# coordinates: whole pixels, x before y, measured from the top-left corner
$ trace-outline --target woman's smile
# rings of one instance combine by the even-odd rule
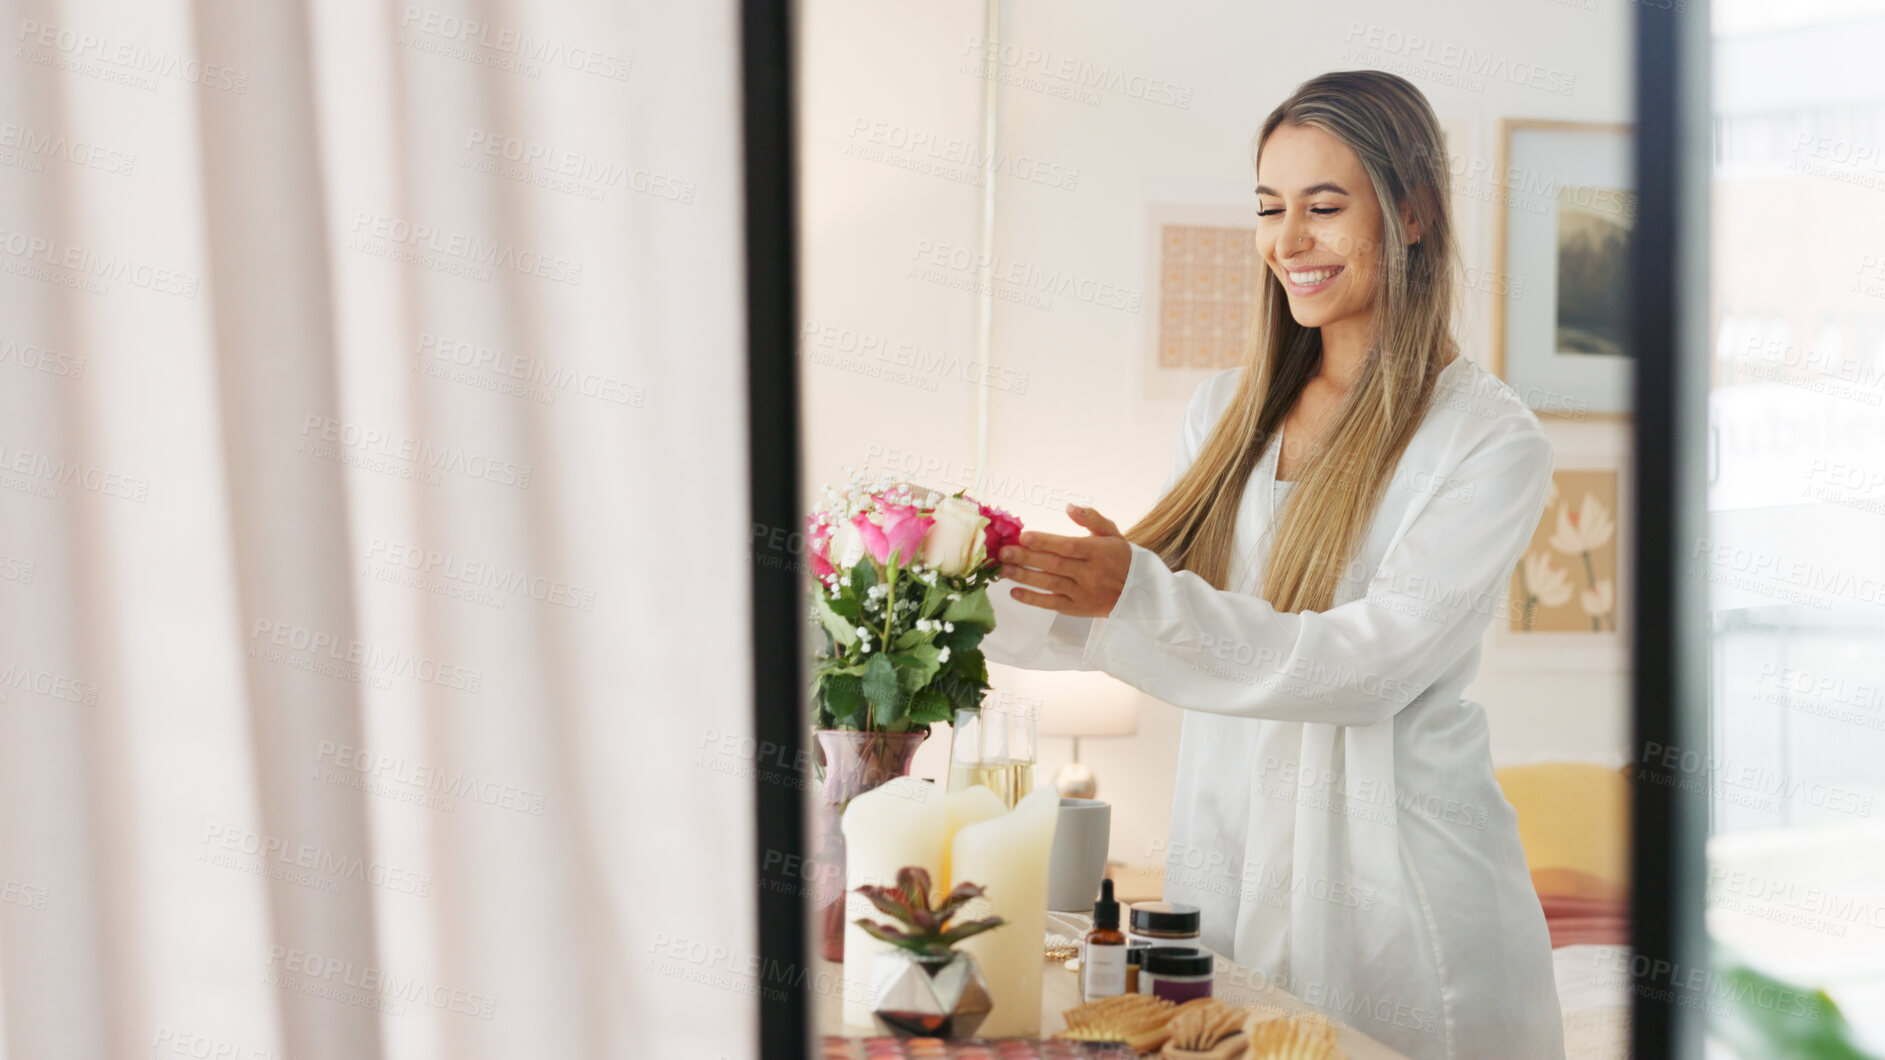
[[[1285,288],[1290,295],[1300,297],[1314,295],[1329,288],[1340,273],[1344,271],[1345,266],[1319,266],[1310,268],[1285,267],[1284,272]]]

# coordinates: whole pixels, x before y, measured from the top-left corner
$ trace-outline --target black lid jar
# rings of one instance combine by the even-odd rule
[[[1181,1004],[1192,999],[1213,996],[1214,956],[1210,951],[1183,947],[1160,947],[1146,949],[1140,956],[1141,991]]]
[[[1134,937],[1152,940],[1155,945],[1161,945],[1169,941],[1194,942],[1201,936],[1201,911],[1198,907],[1181,903],[1151,902],[1135,904],[1131,908],[1129,935]]]

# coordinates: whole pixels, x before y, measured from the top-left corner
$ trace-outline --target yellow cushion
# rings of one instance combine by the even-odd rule
[[[1495,774],[1507,800],[1515,808],[1521,842],[1539,894],[1597,898],[1623,897],[1627,890],[1629,787],[1621,770],[1592,764],[1565,762],[1551,762],[1498,769]]]

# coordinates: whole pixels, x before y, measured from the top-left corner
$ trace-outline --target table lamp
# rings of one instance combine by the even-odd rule
[[[1098,671],[1040,671],[990,664],[990,700],[999,700],[1004,709],[1032,711],[1036,717],[1038,737],[1070,737],[1073,749],[1072,761],[1056,773],[1054,784],[1064,798],[1095,798],[1098,780],[1091,768],[1080,761],[1080,739],[1129,736],[1136,734],[1138,705],[1144,693]]]

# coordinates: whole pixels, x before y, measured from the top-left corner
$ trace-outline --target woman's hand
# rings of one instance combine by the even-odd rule
[[[1003,548],[1001,575],[1044,591],[1033,592],[1015,587],[1010,595],[1020,602],[1078,617],[1105,617],[1110,615],[1124,587],[1131,562],[1131,547],[1114,523],[1095,510],[1069,504],[1067,511],[1072,519],[1091,533],[1084,538],[1025,531],[1020,537],[1020,545]]]

